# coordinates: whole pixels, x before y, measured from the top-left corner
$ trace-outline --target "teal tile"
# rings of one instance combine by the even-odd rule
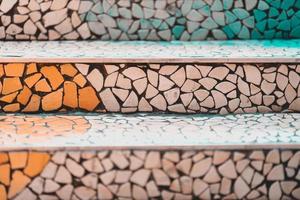
[[[288,10],[287,13],[288,17],[290,17],[296,12],[292,9]]]
[[[211,10],[214,11],[222,11],[223,10],[223,6],[221,0],[215,0],[211,7]]]
[[[282,32],[281,31],[277,31],[275,34],[275,38],[282,38]]]
[[[169,26],[173,26],[175,24],[176,18],[177,17],[171,17],[165,20],[167,24],[168,22]]]
[[[232,8],[233,4],[233,0],[223,0],[223,6],[225,10],[228,10]]]
[[[186,23],[187,19],[184,17],[177,19],[177,23],[182,24],[182,25]]]
[[[204,3],[203,0],[195,0],[192,6],[193,9],[197,9],[201,8],[206,5],[205,1]]]
[[[201,39],[206,38],[209,31],[207,29],[201,28],[193,32],[191,36],[191,40],[197,40]]]
[[[273,1],[269,1],[269,4],[273,7],[277,8],[278,10],[281,6],[281,0],[271,0]]]
[[[162,20],[160,19],[150,19],[152,25],[156,28],[158,28],[162,22]],[[145,21],[147,21],[146,19]],[[142,24],[142,23],[141,22],[141,24]]]
[[[211,6],[207,5],[203,7],[198,10],[202,15],[207,16],[211,16],[211,12],[210,7]]]
[[[262,1],[260,0],[258,4],[258,9],[261,10],[268,10],[270,6],[264,1]]]
[[[225,14],[226,25],[227,24],[229,24],[235,22],[237,19],[237,17],[232,13],[230,11],[226,11]]]
[[[296,16],[300,18],[300,10],[296,12],[295,15]]]
[[[232,23],[228,25],[234,34],[236,35],[240,32],[241,28],[241,22],[239,21]]]
[[[235,35],[232,31],[228,25],[226,26],[224,26],[222,30],[224,31],[228,38],[229,39],[231,39],[235,37]]]
[[[268,20],[268,28],[271,29],[275,28],[278,24],[278,21],[274,19],[270,18]]]
[[[151,19],[151,21],[146,19],[140,19],[139,22],[140,20],[140,25],[142,29],[150,29],[154,27],[156,28],[159,27],[159,26],[161,22],[161,20],[154,20],[153,18],[153,22]]]
[[[245,25],[249,28],[254,28],[255,27],[255,23],[254,25],[255,21],[254,16],[251,16],[247,18],[242,21],[244,25]]]
[[[300,9],[300,0],[297,0],[294,6],[299,9]]]
[[[291,19],[291,26],[292,28],[298,26],[300,23],[300,17],[297,17],[295,14]]]
[[[250,16],[249,15],[248,11],[245,10],[240,8],[235,8],[237,9],[233,9],[233,13],[241,20],[246,18]]]
[[[181,36],[185,29],[185,26],[177,25],[172,29],[172,32],[174,35],[176,39],[180,39]]]
[[[208,17],[208,18],[204,20],[201,24],[202,27],[210,30],[213,29],[217,28],[218,26],[214,20],[210,17]]]
[[[246,26],[242,26],[241,30],[238,35],[238,38],[243,39],[249,39],[250,37],[250,33],[247,27]]]
[[[260,32],[264,32],[266,28],[267,20],[264,20],[260,21],[256,23],[256,27]]]
[[[290,35],[291,37],[300,38],[300,26],[295,27],[291,32]]]
[[[264,32],[264,38],[269,39],[273,39],[275,36],[276,32],[273,28],[273,30],[269,30]]]
[[[279,15],[280,14],[278,10],[279,9],[277,9],[273,7],[272,6],[269,10],[269,12],[268,16],[271,17],[275,17]]]
[[[89,21],[98,21],[98,19],[96,15],[97,14],[95,14],[92,12],[88,12],[86,16],[86,20]]]
[[[267,14],[263,11],[255,9],[253,12],[254,12],[254,14],[256,21],[259,21],[265,18],[266,18]]]
[[[260,33],[255,29],[254,29],[251,34],[251,38],[254,39],[263,39],[263,36],[260,34],[262,33]]]
[[[165,30],[169,28],[168,24],[166,22],[162,22],[158,29],[161,30]]]
[[[281,5],[281,9],[288,10],[289,9],[294,5],[295,1],[296,0],[283,0]]]
[[[277,28],[280,30],[287,31],[291,30],[291,25],[289,20],[284,20],[286,21],[283,21],[279,23]]]
[[[283,10],[280,14],[277,19],[281,21],[283,20],[287,20],[288,18],[286,12]]]

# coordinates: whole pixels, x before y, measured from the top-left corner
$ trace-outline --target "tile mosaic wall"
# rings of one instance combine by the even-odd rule
[[[264,39],[281,38],[300,38],[300,0],[178,0],[140,0],[136,1],[126,0],[25,0],[2,0],[0,6],[1,16],[0,35],[0,39],[5,40],[54,40],[67,39],[71,40],[84,39],[119,40],[192,40],[221,39]]]
[[[19,200],[30,199],[70,199],[74,200],[103,199],[146,199],[150,198],[159,199],[232,199],[300,199],[300,175],[299,171],[300,151],[288,150],[278,150],[274,149],[263,151],[259,150],[209,151],[188,151],[156,151],[152,150],[146,151],[139,150],[105,151],[76,151],[72,152],[60,151],[49,152],[21,151],[4,152],[0,153],[0,200],[13,199]]]
[[[182,64],[62,64],[8,63],[10,64],[0,64],[1,88],[0,104],[2,112],[44,112],[77,110],[103,112],[153,112],[157,111],[187,113],[241,113],[293,111],[300,111],[300,65],[291,64]]]

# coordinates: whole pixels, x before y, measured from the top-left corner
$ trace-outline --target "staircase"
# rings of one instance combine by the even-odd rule
[[[58,0],[48,1],[26,0],[1,0],[0,6],[0,78],[0,200],[12,199],[21,200],[40,199],[44,200],[67,199],[73,200],[108,199],[300,199],[300,10],[300,0],[183,0]]]

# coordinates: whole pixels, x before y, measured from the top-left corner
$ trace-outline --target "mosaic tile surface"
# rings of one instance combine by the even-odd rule
[[[294,64],[141,64],[82,64],[78,63],[72,64],[47,64],[25,63],[0,64],[1,87],[0,104],[2,112],[40,112],[71,111],[120,112],[124,113],[135,112],[166,112],[189,113],[244,113],[267,112],[279,112],[283,111],[300,112],[300,65]]]
[[[166,114],[162,115],[146,114],[93,114],[74,113],[66,115],[47,114],[29,115],[24,115],[12,114],[0,116],[0,151],[13,150],[35,149],[40,150],[57,150],[65,148],[75,150],[84,150],[91,149],[95,150],[121,148],[154,148],[165,149],[166,147],[173,148],[217,149],[224,148],[230,149],[245,148],[257,149],[282,148],[299,148],[300,138],[300,114],[296,113],[260,114],[212,115],[174,115]]]
[[[206,40],[216,39],[218,40],[231,39],[260,39],[264,38],[268,39],[279,38],[300,38],[300,0],[294,0],[217,0],[161,0],[157,1],[151,0],[134,1],[126,0],[61,0],[46,1],[44,0],[39,1],[33,0],[2,0],[0,6],[1,14],[0,39],[5,40],[66,40],[89,39],[114,40]]]
[[[147,199],[151,198],[160,199],[175,199],[179,200],[188,199],[300,199],[299,167],[300,151],[274,149],[266,151],[257,150],[237,151],[180,151],[176,150],[158,151],[127,150],[119,151],[77,151],[69,152],[63,151],[47,152],[23,151],[4,153],[0,153],[0,196],[2,200],[11,199],[21,200],[28,199],[34,200],[39,199],[77,199],[81,200],[96,199]]]
[[[155,62],[162,63],[197,63],[201,62],[210,63],[220,62],[259,63],[300,63],[300,40],[254,40],[240,41],[236,40],[234,41],[212,41],[188,42],[176,41],[168,42],[132,41],[127,42],[123,41],[58,41],[6,42],[0,42],[0,62],[11,62],[15,61],[22,62],[61,62],[116,63],[142,63],[140,62],[151,63]]]

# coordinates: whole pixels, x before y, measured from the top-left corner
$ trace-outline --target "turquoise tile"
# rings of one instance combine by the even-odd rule
[[[211,16],[211,12],[210,7],[211,6],[207,5],[203,7],[198,10],[202,15],[207,16]]]
[[[221,0],[215,0],[211,7],[211,10],[214,11],[222,11],[223,10],[223,6]]]
[[[267,20],[264,20],[260,21],[256,23],[256,27],[260,32],[264,32],[266,28]]]
[[[246,26],[242,26],[240,33],[238,34],[238,38],[245,39],[251,38],[250,37],[250,33],[247,27]]]
[[[300,0],[297,0],[294,6],[299,9],[300,9]]]
[[[275,17],[279,15],[280,14],[278,10],[279,9],[277,9],[273,7],[272,6],[269,10],[269,12],[268,16],[271,17]]]
[[[268,3],[273,7],[277,8],[278,10],[281,6],[281,0],[273,0]]]
[[[269,18],[268,21],[268,28],[271,29],[275,28],[278,24],[278,21],[274,19]]]
[[[273,39],[275,36],[276,32],[273,28],[273,30],[269,30],[264,32],[264,37],[267,39]]]
[[[288,10],[287,13],[288,17],[290,17],[296,12],[292,9]]]
[[[298,26],[300,23],[300,17],[297,17],[295,14],[291,19],[291,26],[292,28]]]
[[[177,23],[182,24],[182,25],[186,23],[187,19],[184,17],[177,19]]]
[[[228,10],[232,8],[233,4],[233,0],[223,0],[223,6],[225,10]]]
[[[235,33],[236,36],[240,31],[241,29],[241,22],[239,21],[232,23],[228,25],[232,31],[234,33]]]
[[[251,34],[251,38],[254,39],[263,39],[263,35],[260,34],[262,33],[260,33],[255,29],[254,29]]]
[[[299,38],[300,36],[300,26],[295,27],[291,32],[290,35],[292,37]]]
[[[172,32],[174,35],[176,39],[180,39],[181,36],[185,29],[185,26],[177,25],[172,29]]]
[[[98,19],[96,15],[97,14],[95,14],[92,12],[88,12],[86,16],[86,20],[89,21],[98,21]]]
[[[197,9],[201,8],[206,5],[205,1],[204,3],[203,0],[195,0],[192,6],[193,9]]]
[[[280,14],[277,19],[281,21],[283,20],[287,20],[288,18],[286,12],[283,10]]]
[[[162,22],[158,29],[161,30],[165,30],[169,28],[168,24],[166,22]]]
[[[173,26],[175,24],[176,18],[175,17],[171,17],[167,19],[166,18],[166,23],[167,23],[171,26]]]
[[[257,9],[256,9],[252,12],[254,12],[254,14],[256,21],[259,21],[265,18],[267,15],[265,12]]]
[[[162,20],[160,19],[150,19],[152,25],[156,28],[158,28],[162,22]],[[146,19],[145,21],[147,21]],[[141,24],[143,24],[142,22]]]
[[[249,13],[245,10],[240,8],[235,8],[237,9],[233,9],[233,13],[241,20],[246,18],[249,17]]]
[[[228,38],[229,39],[231,39],[235,37],[235,35],[232,31],[228,25],[226,26],[224,26],[222,30],[224,31]]]
[[[268,10],[270,6],[264,1],[259,1],[258,5],[258,9],[261,10]]]
[[[255,23],[254,25],[255,21],[254,16],[251,16],[243,20],[243,24],[250,28],[254,28],[255,27]]]
[[[238,18],[232,13],[230,11],[226,11],[225,14],[226,25],[227,24],[229,24],[235,22]]]
[[[280,30],[287,31],[291,30],[291,25],[289,20],[284,20],[286,21],[283,21],[279,23],[277,28]]]
[[[281,5],[281,9],[288,10],[289,9],[294,5],[295,1],[296,0],[283,0]]]

